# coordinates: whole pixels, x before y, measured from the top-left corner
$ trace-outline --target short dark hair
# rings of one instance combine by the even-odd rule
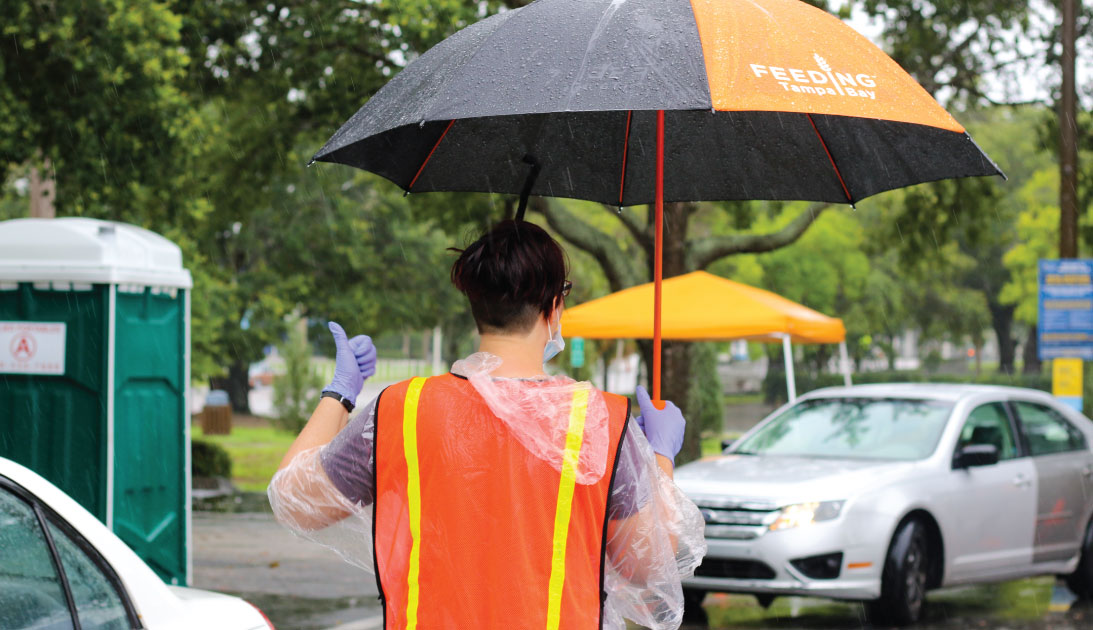
[[[479,332],[523,332],[529,330],[540,315],[549,316],[562,295],[567,275],[567,262],[561,246],[541,227],[524,221],[505,220],[495,226],[461,252],[451,269],[451,282],[468,298]]]

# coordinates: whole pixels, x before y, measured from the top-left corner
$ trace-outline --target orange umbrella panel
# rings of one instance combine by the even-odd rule
[[[708,340],[751,339],[765,341],[780,341],[786,333],[794,343],[839,343],[845,340],[845,327],[840,319],[829,317],[771,292],[699,271],[663,281],[662,337],[666,339],[699,341]],[[564,310],[561,329],[565,335],[589,338],[653,338],[653,322],[654,284],[649,282]]]

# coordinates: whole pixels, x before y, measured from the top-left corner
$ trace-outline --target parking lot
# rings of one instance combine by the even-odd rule
[[[268,513],[194,513],[194,586],[241,595],[264,610],[279,630],[368,630],[381,627],[374,578],[342,561],[334,553],[296,537],[273,521]],[[924,630],[1083,630],[1093,625],[1093,609],[1071,603],[1072,596],[1048,577],[942,591],[930,595],[926,621],[918,627]],[[869,626],[862,606],[808,598],[780,598],[767,611],[759,607],[750,595],[709,595],[704,604],[705,621],[700,614],[684,623],[684,630],[770,628],[785,630],[850,630]]]

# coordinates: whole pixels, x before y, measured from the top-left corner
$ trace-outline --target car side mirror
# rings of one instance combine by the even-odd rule
[[[995,465],[999,460],[999,453],[998,449],[995,445],[983,444],[969,444],[960,449],[954,454],[953,461],[953,469],[964,469],[974,467]]]
[[[723,452],[733,446],[736,440],[732,439],[722,439],[721,442],[721,448]]]

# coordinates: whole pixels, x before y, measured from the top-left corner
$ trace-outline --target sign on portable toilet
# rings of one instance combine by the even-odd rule
[[[162,236],[132,225],[81,218],[54,219],[22,219],[0,222],[0,456],[19,462],[44,476],[97,516],[169,583],[190,583],[190,446],[188,406],[191,274],[183,268],[180,248]]]

